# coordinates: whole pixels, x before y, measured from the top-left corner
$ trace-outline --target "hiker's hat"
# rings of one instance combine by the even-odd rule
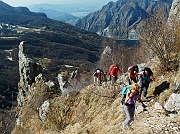
[[[132,67],[133,69],[133,66],[129,66],[128,68],[128,72]]]
[[[98,70],[95,72],[100,73],[100,70]]]

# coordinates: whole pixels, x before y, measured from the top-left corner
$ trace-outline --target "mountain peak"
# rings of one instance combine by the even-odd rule
[[[128,0],[130,1],[124,0],[119,0],[115,2],[110,2],[106,5],[100,10],[96,12],[92,13],[85,17],[77,21],[76,26],[83,29],[93,32],[95,32],[102,36],[118,38],[116,39],[122,39],[127,38],[128,33],[132,29],[136,29],[136,27],[140,26],[141,22],[151,14],[153,14],[155,10],[158,6],[162,7],[164,11],[169,12],[172,2],[163,0],[164,1],[160,0],[160,2],[153,0]],[[139,29],[137,27],[137,33]]]

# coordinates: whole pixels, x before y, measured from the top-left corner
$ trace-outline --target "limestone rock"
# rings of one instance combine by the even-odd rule
[[[38,108],[39,112],[39,116],[42,121],[45,122],[46,120],[47,113],[49,112],[49,108],[50,104],[49,100],[48,100],[44,101],[44,102],[40,108]]]
[[[180,19],[180,14],[179,10],[180,8],[180,0],[173,0],[173,1],[169,14],[170,17],[174,15],[176,18],[176,19]],[[169,17],[169,19],[170,19],[170,18]]]
[[[155,102],[154,107],[154,108],[158,110],[162,110],[164,108],[157,102]]]
[[[173,93],[169,98],[164,107],[167,111],[174,112],[174,111],[179,112],[180,112],[180,94],[175,94]]]
[[[57,84],[49,80],[50,81],[44,83],[49,87],[49,89],[50,91],[54,93],[60,94],[61,93]]]
[[[180,94],[180,83],[178,83],[174,91],[174,93]]]
[[[25,41],[22,41],[19,46],[19,54],[18,52],[19,60],[19,70],[20,80],[18,84],[18,90],[19,90],[17,98],[18,105],[17,108],[16,115],[19,121],[18,122],[19,125],[20,119],[18,118],[22,113],[22,109],[24,104],[25,96],[26,96],[28,100],[31,100],[31,88],[30,88],[33,82],[35,82],[35,77],[38,75],[42,68],[41,65],[40,65],[33,61],[34,60],[28,57],[31,57],[27,54],[27,50],[25,45]]]
[[[29,88],[29,84],[30,86],[35,80],[35,75],[36,77],[39,73],[41,69],[41,66],[35,62],[30,58],[28,57],[31,57],[27,54],[27,50],[25,44],[25,43],[26,42],[22,41],[19,46],[19,54],[18,52],[19,60],[19,70],[20,78],[19,87],[23,89],[25,93],[26,92],[27,92]]]
[[[78,70],[74,70],[76,71],[72,71],[70,74],[68,71],[62,71],[58,74],[57,79],[58,77],[59,87],[60,89],[62,94],[66,94],[73,90],[74,90],[74,88],[72,84],[73,80],[77,75],[78,74]]]
[[[60,88],[60,89],[63,93],[67,88],[64,86],[67,84],[68,80],[68,76],[62,73],[58,74],[58,80]]]
[[[41,72],[36,78],[35,76],[35,81],[36,83],[40,83],[44,82]]]

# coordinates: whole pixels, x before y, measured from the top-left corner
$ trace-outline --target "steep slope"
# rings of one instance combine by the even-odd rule
[[[17,123],[15,128],[12,134],[30,133],[55,134],[61,133],[64,134],[70,134],[87,133],[91,134],[95,133],[100,134],[120,134],[131,133],[133,134],[138,133],[142,134],[147,133],[179,133],[180,131],[179,124],[180,126],[180,118],[179,114],[169,112],[162,108],[170,95],[174,90],[177,86],[180,91],[178,84],[180,81],[180,74],[179,70],[175,72],[167,72],[164,74],[160,74],[159,68],[155,65],[159,64],[158,59],[153,60],[148,62],[146,65],[152,68],[157,81],[150,86],[148,95],[150,99],[145,101],[147,106],[146,110],[139,112],[138,108],[132,127],[126,130],[122,129],[122,122],[125,117],[123,107],[120,103],[121,96],[120,95],[121,88],[114,89],[110,88],[95,87],[91,85],[79,91],[74,91],[67,95],[63,96],[57,96],[56,94],[52,93],[52,89],[47,84],[43,82],[42,78],[36,77],[34,83],[29,83],[28,90],[25,91],[23,102],[19,101],[21,103],[23,103],[23,107],[19,106],[17,108]],[[170,88],[163,90],[159,95],[155,96],[152,92],[155,91],[162,81],[166,81],[170,82]],[[21,100],[22,94],[19,93],[18,100]],[[27,85],[26,80],[19,83]],[[21,87],[23,90],[27,88],[25,87]],[[140,104],[138,102],[137,105],[139,107]],[[24,71],[21,72],[23,75]],[[155,106],[158,104],[159,107]],[[26,98],[30,97],[31,99]],[[162,105],[161,107],[159,103]]]
[[[116,2],[110,2],[106,5],[100,10],[96,12],[90,14],[83,18],[78,20],[76,24],[77,27],[90,31],[95,32],[101,35],[109,37],[114,37],[118,39],[121,38],[127,38],[128,32],[132,29],[136,29],[136,26],[140,24],[142,20],[143,20],[148,17],[149,14],[153,14],[155,9],[159,6],[160,7],[164,9],[164,10],[167,14],[168,15],[172,2],[171,0],[161,0],[157,1],[151,0],[119,0]]]

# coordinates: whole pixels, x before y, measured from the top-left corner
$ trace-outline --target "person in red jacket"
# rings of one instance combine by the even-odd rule
[[[114,64],[111,64],[108,71],[109,73],[109,77],[108,81],[111,81],[112,80],[111,75],[111,73],[112,69],[117,65],[113,63]]]
[[[112,79],[112,85],[115,83],[118,77],[119,71],[120,73],[120,69],[116,64],[112,69],[110,73],[110,75]]]

